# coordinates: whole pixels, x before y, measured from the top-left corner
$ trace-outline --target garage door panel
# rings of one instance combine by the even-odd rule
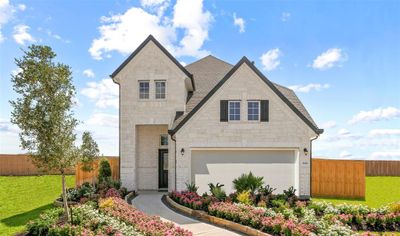
[[[281,192],[291,186],[294,186],[295,174],[295,162],[294,151],[192,151],[192,179],[199,187],[199,194],[208,191],[208,182],[216,183],[218,182],[224,184],[224,189],[229,193],[234,191],[232,181],[243,173],[249,173],[250,171],[257,176],[263,176],[265,184],[269,184],[277,189],[277,192]]]

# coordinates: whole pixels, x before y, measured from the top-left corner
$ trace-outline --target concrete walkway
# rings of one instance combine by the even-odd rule
[[[133,206],[142,211],[150,215],[156,215],[160,216],[163,220],[172,222],[176,224],[181,227],[190,231],[195,235],[227,236],[236,235],[242,235],[235,232],[206,223],[187,217],[177,213],[166,206],[164,204],[161,200],[163,193],[155,192],[140,192],[138,196],[134,198],[132,202]]]

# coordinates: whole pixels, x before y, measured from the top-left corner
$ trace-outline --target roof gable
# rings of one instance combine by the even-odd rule
[[[190,119],[216,92],[237,70],[242,64],[246,64],[256,73],[258,77],[262,79],[283,102],[302,120],[317,134],[323,133],[323,129],[319,129],[312,120],[308,113],[302,104],[296,104],[296,106],[269,80],[255,67],[253,63],[249,61],[246,57],[243,57],[215,86],[208,93],[189,113],[180,117],[175,122],[176,125],[168,132],[172,135],[174,134]],[[292,97],[293,97],[292,101],[296,101],[297,97],[293,92],[293,94],[289,93],[293,91],[287,89],[286,93]],[[304,113],[310,117],[307,118],[302,112],[306,112]],[[304,111],[299,111],[300,108]],[[285,90],[280,89],[284,92]]]
[[[149,35],[129,57],[109,76],[113,79],[114,83],[115,82],[114,78],[143,48],[151,41],[172,61],[188,78],[190,78],[193,88],[194,91],[195,89],[195,83],[193,77],[193,75],[182,66],[172,55],[151,35]]]

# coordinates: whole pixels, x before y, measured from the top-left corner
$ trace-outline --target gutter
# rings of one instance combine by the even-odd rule
[[[310,140],[310,199],[312,195],[312,141],[316,140],[319,136],[319,134],[317,134],[317,136],[311,139]]]

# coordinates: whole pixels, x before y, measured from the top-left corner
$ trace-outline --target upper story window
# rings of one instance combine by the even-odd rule
[[[248,101],[248,120],[251,121],[259,121],[260,117],[260,102],[258,101]]]
[[[142,99],[149,99],[149,81],[139,81],[139,98]]]
[[[240,119],[240,101],[229,101],[228,105],[228,115],[229,121],[239,121]]]
[[[166,81],[155,81],[155,98],[158,99],[165,99],[166,95]]]
[[[166,134],[162,134],[160,137],[160,145],[163,146],[167,146],[168,144],[168,135]]]

